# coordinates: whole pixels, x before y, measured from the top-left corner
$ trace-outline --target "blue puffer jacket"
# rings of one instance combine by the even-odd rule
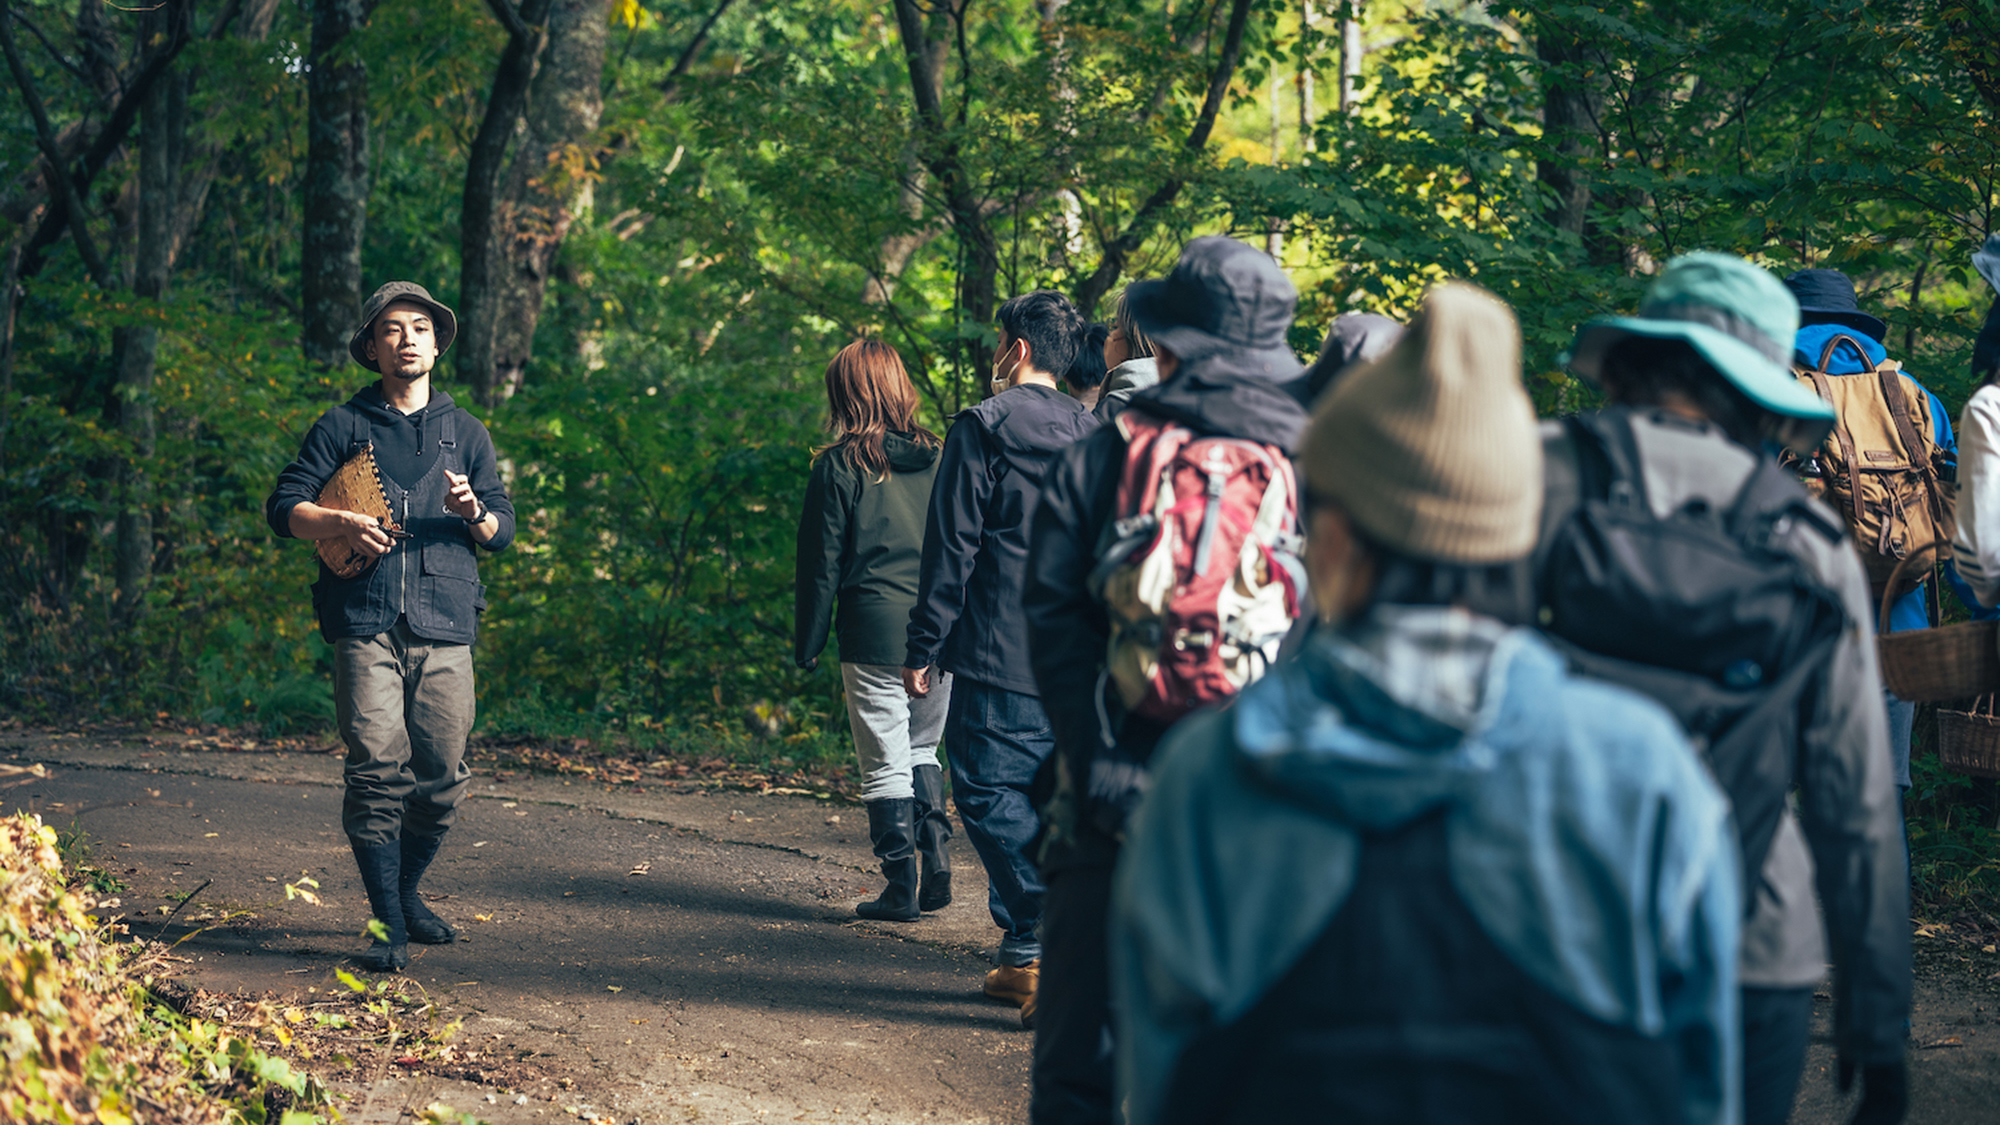
[[[1595,1021],[1671,1045],[1681,1074],[1678,1122],[1736,1122],[1741,1108],[1737,1001],[1738,866],[1726,802],[1667,713],[1626,690],[1574,678],[1539,636],[1453,609],[1386,607],[1355,628],[1319,632],[1299,658],[1246,690],[1231,709],[1186,722],[1160,748],[1153,787],[1134,821],[1117,876],[1111,946],[1120,1081],[1133,1125],[1153,1125],[1169,1114],[1162,1098],[1191,1043],[1241,1020],[1331,924],[1353,886],[1364,838],[1443,810],[1451,884],[1486,934],[1529,979]],[[1383,964],[1375,973],[1422,973],[1423,966]]]

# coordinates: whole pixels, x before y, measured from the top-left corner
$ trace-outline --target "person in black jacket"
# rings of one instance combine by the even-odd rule
[[[810,671],[827,642],[829,618],[835,621],[849,722],[862,772],[871,841],[888,886],[879,897],[855,907],[861,917],[908,922],[950,904],[949,822],[943,806],[942,771],[938,754],[950,692],[950,674],[939,672],[928,695],[912,699],[904,690],[900,673],[909,616],[915,604],[925,513],[936,473],[940,440],[914,421],[919,400],[896,350],[873,340],[850,343],[825,369],[831,427],[838,436],[814,460],[797,537],[795,660]]]
[[[1030,668],[1021,594],[1028,562],[1028,532],[1046,468],[1055,455],[1096,427],[1095,416],[1057,388],[1057,375],[1070,369],[1086,324],[1065,296],[1045,289],[1014,298],[999,309],[1000,338],[993,359],[994,397],[958,415],[947,435],[925,529],[917,607],[909,620],[903,680],[912,697],[932,691],[929,669],[935,666],[955,676],[947,723],[954,797],[967,833],[989,877],[989,911],[1003,933],[994,968],[983,984],[986,995],[1025,1006],[1033,997],[1038,979],[1043,883],[1026,849],[1040,826],[1028,791],[1054,744]]]
[[[1030,1118],[1036,1124],[1113,1121],[1107,930],[1111,877],[1128,815],[1144,790],[1146,763],[1165,729],[1123,716],[1117,691],[1099,692],[1111,632],[1104,604],[1086,588],[1104,527],[1116,518],[1116,492],[1126,455],[1126,436],[1116,421],[1064,452],[1052,468],[1033,523],[1025,601],[1032,668],[1053,728],[1057,750],[1055,796],[1045,807],[1041,866],[1050,884],[1043,927],[1045,991],[1030,1014],[1037,1033]],[[1245,244],[1219,235],[1191,241],[1169,278],[1128,286],[1124,301],[1158,354],[1160,383],[1132,396],[1126,408],[1185,425],[1197,434],[1242,438],[1293,451],[1307,416],[1284,385],[1303,370],[1286,343],[1297,292],[1272,258]]]
[[[500,551],[514,539],[514,513],[485,426],[430,384],[430,369],[456,333],[455,315],[418,284],[393,281],[374,292],[350,341],[350,355],[381,378],[317,420],[265,505],[268,523],[279,536],[319,540],[344,538],[352,550],[374,561],[360,575],[341,579],[322,562],[311,595],[323,638],[334,645],[337,718],[347,750],[343,822],[374,913],[385,931],[358,960],[373,971],[397,971],[408,964],[407,941],[438,945],[456,940],[456,931],[425,906],[417,888],[451,824],[471,778],[462,757],[476,709],[471,648],[485,600],[474,547]],[[358,451],[371,446],[394,521],[388,528],[359,513],[321,506],[316,500],[329,478]]]

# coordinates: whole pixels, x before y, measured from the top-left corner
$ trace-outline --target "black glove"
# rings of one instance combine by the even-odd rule
[[[1871,1065],[1860,1068],[1862,1083],[1862,1096],[1851,1125],[1899,1125],[1906,1115],[1908,1102],[1908,1083],[1906,1065],[1901,1062],[1891,1064]],[[1851,1089],[1857,1068],[1851,1061],[1843,1060],[1838,1063],[1838,1087],[1843,1094]]]

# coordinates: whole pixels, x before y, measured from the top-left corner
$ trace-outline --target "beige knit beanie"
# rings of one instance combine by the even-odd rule
[[[1342,507],[1369,539],[1416,558],[1463,564],[1500,563],[1526,557],[1535,545],[1543,497],[1543,456],[1535,411],[1521,381],[1519,330],[1510,309],[1489,291],[1467,283],[1449,283],[1432,290],[1404,336],[1389,352],[1345,375],[1321,402],[1307,429],[1300,457],[1311,492]]]

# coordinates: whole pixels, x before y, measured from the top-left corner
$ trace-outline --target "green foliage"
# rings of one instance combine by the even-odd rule
[[[677,72],[714,0],[649,0],[615,6],[599,133],[549,170],[588,181],[588,200],[556,257],[525,385],[480,415],[492,430],[521,519],[515,548],[483,562],[492,602],[479,641],[481,716],[487,732],[628,740],[637,751],[795,762],[845,757],[837,676],[800,674],[790,662],[792,536],[812,446],[823,438],[822,364],[855,335],[877,334],[902,350],[934,430],[980,395],[994,326],[970,312],[975,234],[991,240],[997,294],[1078,286],[1163,184],[1182,184],[1125,266],[1124,279],[1162,274],[1187,236],[1222,229],[1259,241],[1275,230],[1304,298],[1292,342],[1310,354],[1332,314],[1355,308],[1406,316],[1437,279],[1469,276],[1509,299],[1522,322],[1528,385],[1546,413],[1592,405],[1595,392],[1561,372],[1560,357],[1582,320],[1634,308],[1660,262],[1694,247],[1742,252],[1781,272],[1809,263],[1847,269],[1891,326],[1890,349],[1955,410],[1970,391],[1969,340],[1990,296],[1967,258],[1992,225],[2000,165],[1987,51],[2000,22],[1981,5],[1825,0],[1366,5],[1367,54],[1353,113],[1338,113],[1337,10],[1302,29],[1296,4],[1256,0],[1243,59],[1206,148],[1187,148],[1229,12],[1228,2],[1069,0],[1054,23],[1025,0],[927,16],[943,120],[921,121],[893,6],[874,0],[732,4]],[[297,319],[308,9],[282,4],[266,41],[202,40],[187,49],[191,118],[219,173],[160,303],[104,294],[86,283],[67,239],[23,289],[10,382],[0,389],[0,710],[35,717],[168,714],[283,733],[327,724],[330,657],[310,618],[311,551],[264,524],[262,499],[316,416],[370,380],[359,368],[323,373],[299,359]],[[455,301],[463,170],[504,34],[477,0],[380,7],[352,47],[369,67],[372,180],[364,268],[369,282],[408,276]],[[116,374],[124,332],[158,325],[157,448],[143,459],[124,432]],[[157,552],[143,605],[114,602],[113,522],[129,502],[151,512]],[[1939,780],[1917,801],[1918,868],[1987,844],[1949,812],[1977,795]],[[100,98],[36,44],[27,59],[60,126],[97,112]],[[0,101],[0,171],[32,187],[36,156],[23,108]],[[119,214],[136,169],[124,156],[95,185],[93,207]],[[957,166],[978,199],[977,231],[953,212],[939,175]],[[1296,127],[1302,69],[1317,77],[1321,112],[1304,135]],[[67,27],[73,4],[16,2],[41,27]],[[11,186],[0,192],[0,237],[23,235]],[[129,222],[104,247],[119,272],[132,264]],[[138,16],[112,9],[113,33],[130,38]],[[446,354],[438,385],[465,401]],[[121,485],[136,465],[151,491]]]
[[[288,1125],[325,1122],[333,1117],[326,1091],[317,1081],[223,1025],[183,1015],[154,1003],[142,977],[146,952],[114,941],[115,929],[87,913],[95,906],[103,874],[82,864],[89,844],[79,832],[59,834],[28,813],[0,820],[0,1118],[21,1125],[128,1125],[154,1116],[199,1125],[264,1125],[280,1091]]]

